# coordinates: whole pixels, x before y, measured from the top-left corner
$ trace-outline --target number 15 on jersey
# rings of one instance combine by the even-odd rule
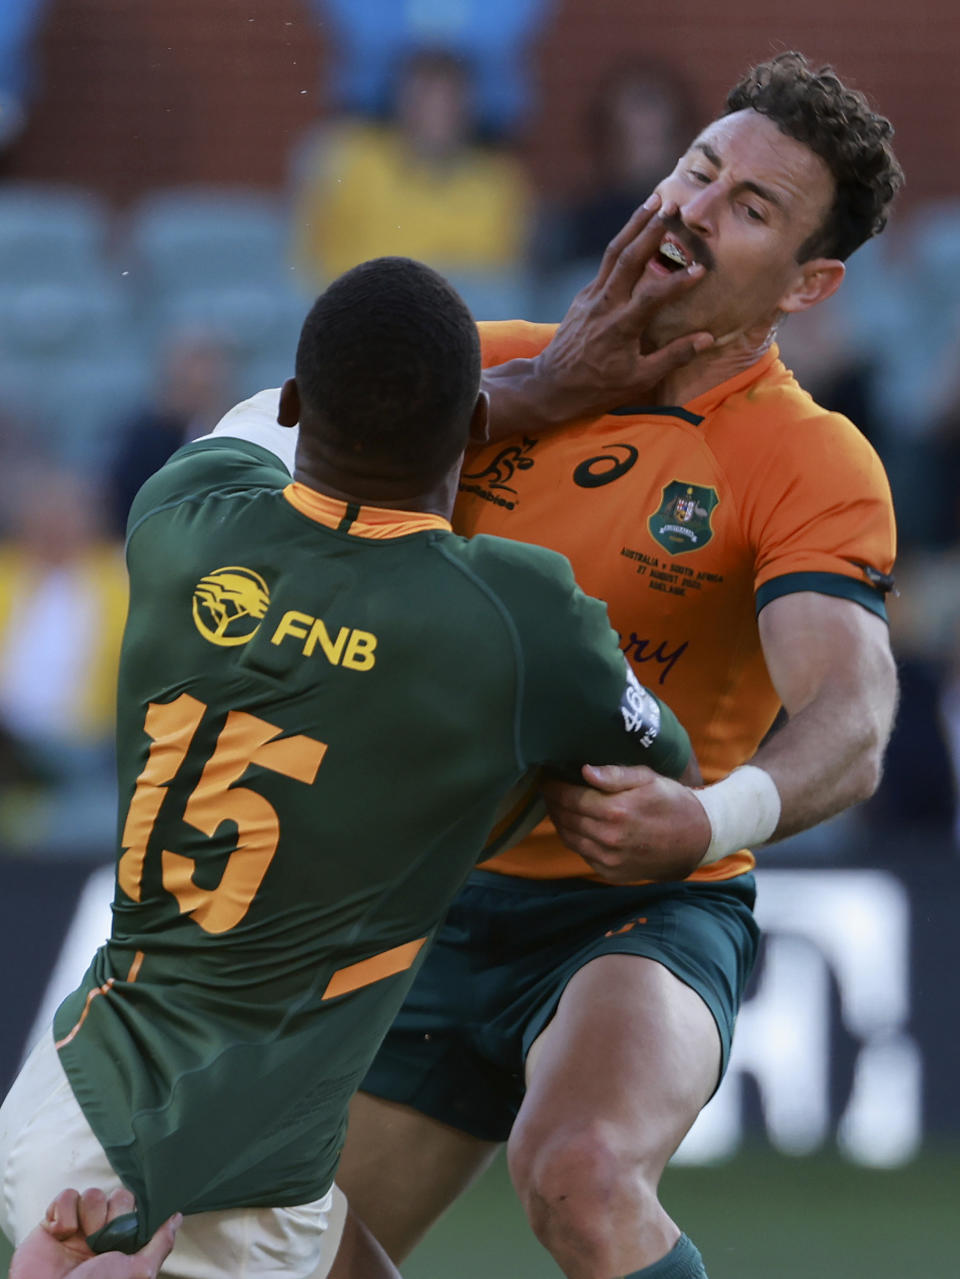
[[[309,785],[313,783],[328,745],[304,735],[281,738],[282,729],[244,711],[230,711],[200,778],[185,806],[183,820],[211,839],[226,820],[236,824],[236,841],[217,888],[202,889],[193,882],[196,860],[166,849],[162,851],[162,886],[177,899],[181,913],[188,913],[207,933],[222,934],[237,926],[246,915],[275,854],[280,839],[280,821],[270,801],[252,789],[234,785],[252,764]],[[118,867],[118,885],[128,897],[139,903],[147,848],[168,788],[183,764],[208,706],[185,693],[169,703],[150,703],[143,728],[151,741],[148,759],[139,777],[127,814],[121,841],[123,850]]]

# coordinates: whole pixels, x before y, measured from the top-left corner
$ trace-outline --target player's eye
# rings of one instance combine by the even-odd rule
[[[763,222],[766,220],[763,212],[755,206],[745,205],[743,207],[749,219],[759,222]]]
[[[708,184],[711,180],[710,176],[704,172],[699,170],[691,169],[687,171],[691,178],[702,185]]]

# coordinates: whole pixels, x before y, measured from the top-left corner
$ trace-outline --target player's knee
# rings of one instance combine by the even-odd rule
[[[535,1234],[549,1250],[575,1243],[578,1253],[606,1247],[612,1225],[627,1219],[640,1226],[646,1216],[660,1211],[656,1196],[656,1185],[651,1181],[640,1158],[617,1126],[605,1121],[594,1121],[572,1128],[557,1127],[541,1142],[519,1131],[508,1148],[511,1175]]]

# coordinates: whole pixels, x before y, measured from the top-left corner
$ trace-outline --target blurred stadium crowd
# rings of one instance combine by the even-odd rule
[[[123,526],[137,486],[183,442],[209,430],[232,402],[289,376],[299,324],[312,296],[337,273],[370,256],[400,252],[429,261],[456,282],[477,317],[555,320],[594,270],[606,242],[682,151],[704,110],[673,67],[638,59],[610,67],[584,111],[582,138],[593,168],[590,185],[562,200],[544,198],[526,170],[515,141],[532,89],[523,75],[525,47],[553,9],[550,0],[487,0],[486,5],[312,0],[309,6],[334,34],[337,110],[326,114],[290,150],[286,191],[181,185],[152,190],[121,208],[89,188],[17,178],[0,157],[0,854],[103,859],[113,840],[112,683],[124,607]],[[930,858],[960,851],[960,197],[911,208],[884,237],[856,255],[837,299],[783,327],[783,356],[817,400],[852,417],[887,464],[897,504],[902,553],[891,617],[902,675],[903,703],[884,785],[870,805],[795,844],[797,858],[848,863],[895,859],[903,833],[920,834]],[[25,121],[43,88],[30,73],[31,52],[48,13],[45,0],[5,0],[0,7],[0,152],[16,153]]]

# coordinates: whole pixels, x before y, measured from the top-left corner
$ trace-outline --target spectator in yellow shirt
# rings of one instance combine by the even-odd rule
[[[447,52],[421,51],[405,63],[398,78],[393,121],[380,125],[347,119],[324,130],[315,145],[305,154],[295,204],[296,261],[311,291],[361,261],[381,255],[412,256],[450,274],[508,272],[522,263],[528,241],[529,187],[520,162],[503,150],[481,146],[473,141],[472,85],[467,67]]]

